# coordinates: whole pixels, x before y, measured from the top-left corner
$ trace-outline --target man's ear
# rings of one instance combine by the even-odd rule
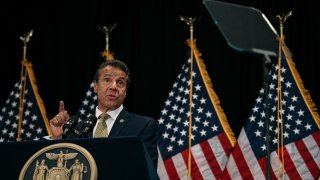
[[[97,83],[98,82],[94,81],[94,85],[93,89],[94,87],[94,92],[97,93]]]

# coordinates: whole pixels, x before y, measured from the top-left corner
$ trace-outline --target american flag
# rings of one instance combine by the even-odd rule
[[[44,105],[41,99],[35,82],[36,82],[32,68],[32,64],[26,61],[23,61],[23,68],[25,68],[26,72],[15,85],[4,105],[1,110],[0,115],[0,142],[21,141],[38,140],[45,136],[49,134],[49,126]],[[20,101],[23,102],[23,110],[21,122],[19,127],[19,106]],[[24,95],[22,98],[20,94],[20,89]],[[20,139],[18,139],[18,134],[20,128]]]
[[[189,41],[189,46],[193,49],[195,59],[193,65],[192,76],[193,82],[190,81],[190,66],[191,58],[182,66],[182,70],[173,86],[168,98],[165,102],[165,105],[158,120],[160,136],[158,144],[159,157],[158,162],[158,174],[161,179],[187,179],[190,166],[188,164],[188,152],[189,147],[188,140],[189,135],[188,131],[189,127],[190,107],[189,97],[190,91],[189,89],[191,84],[193,85],[192,100],[192,133],[191,137],[192,141],[191,154],[191,175],[192,179],[215,179],[219,177],[225,166],[226,162],[235,142],[235,139],[227,121],[226,117],[220,105],[219,99],[213,90],[211,82],[200,54],[196,48],[194,41]]]
[[[276,61],[268,75],[267,86],[267,92],[262,88],[249,116],[249,117],[240,134],[236,145],[227,163],[227,165],[222,177],[225,179],[266,179],[266,177],[274,179],[278,178],[289,179],[318,179],[320,172],[320,153],[319,149],[320,145],[320,120],[315,106],[306,90],[291,58],[281,59],[281,67]],[[277,104],[279,100],[277,93],[278,70],[280,66],[281,77],[281,91],[282,96],[281,100],[282,108],[282,121],[277,119]],[[269,141],[266,137],[267,131],[269,135]],[[267,95],[267,102],[265,99],[265,95]],[[266,152],[270,152],[268,157]],[[265,124],[269,124],[268,128]],[[268,147],[267,142],[270,142]]]
[[[93,82],[91,82],[90,85],[89,89],[87,90],[84,98],[79,108],[78,113],[78,122],[84,121],[88,119],[90,116],[95,115],[95,107],[96,107],[98,103],[97,99],[97,95],[94,93]]]

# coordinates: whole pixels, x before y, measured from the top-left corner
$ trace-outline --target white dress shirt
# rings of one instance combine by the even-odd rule
[[[106,121],[108,129],[108,134],[110,134],[111,130],[116,119],[122,110],[123,109],[123,105],[120,106],[120,107],[112,111],[107,111],[107,113],[109,116],[109,117]],[[96,107],[95,117],[96,115],[97,119],[103,112],[102,112]],[[93,130],[93,135],[97,127],[97,122]]]

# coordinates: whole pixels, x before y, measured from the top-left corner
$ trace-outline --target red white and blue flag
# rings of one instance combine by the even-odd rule
[[[35,140],[33,141],[39,140],[44,137],[51,134],[44,104],[38,92],[36,81],[33,71],[32,64],[26,60],[22,60],[22,72],[20,78],[14,87],[1,110],[0,115],[0,142],[24,141]]]
[[[194,179],[218,179],[223,171],[227,160],[232,150],[235,139],[227,121],[226,117],[222,109],[218,98],[212,87],[211,82],[200,54],[196,48],[194,41],[189,41],[189,45],[194,55],[194,61],[191,69],[191,62],[190,53],[187,61],[183,66],[181,72],[174,83],[164,107],[158,120],[160,136],[158,147],[159,152],[158,169],[157,169],[160,179],[187,179],[188,177]],[[191,152],[189,155],[189,138],[191,138]],[[190,95],[192,91],[192,103],[190,103]],[[193,117],[190,124],[190,115]],[[192,133],[189,133],[189,128],[191,129]],[[189,75],[192,74],[192,81]],[[192,90],[189,89],[192,85]]]
[[[290,56],[286,47],[283,48],[287,58],[282,58],[280,65],[276,62],[272,67],[268,75],[267,86],[267,90],[261,89],[258,97],[251,111],[251,113],[238,138],[237,143],[229,159],[225,170],[222,177],[224,179],[266,179],[266,177],[273,179],[318,179],[320,174],[320,133],[319,129],[320,125],[319,115],[315,106],[309,94],[304,87],[301,79]],[[277,84],[279,78],[281,82],[281,89]],[[279,89],[281,93],[280,99],[277,94]],[[279,104],[282,104],[279,110]],[[269,135],[267,140],[267,131]],[[281,76],[277,75],[281,73]]]

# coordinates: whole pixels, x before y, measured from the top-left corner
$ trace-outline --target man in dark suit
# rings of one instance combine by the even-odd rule
[[[118,60],[110,60],[102,63],[96,73],[94,79],[94,90],[98,98],[98,105],[96,108],[96,112],[95,116],[98,120],[93,129],[93,132],[88,133],[88,137],[104,137],[127,136],[136,136],[140,138],[144,144],[156,168],[157,164],[158,155],[157,150],[157,123],[154,119],[144,116],[127,112],[123,106],[123,102],[125,98],[127,90],[130,84],[130,74],[129,70],[125,64]],[[69,113],[65,110],[63,101],[61,101],[59,107],[59,112],[55,117],[50,120],[50,125],[52,132],[51,139],[59,139],[63,138],[63,126],[70,118]],[[76,132],[80,132],[83,131],[82,125],[83,121],[75,127]],[[99,123],[103,126],[102,131],[101,132]],[[106,118],[99,118],[104,117]]]

